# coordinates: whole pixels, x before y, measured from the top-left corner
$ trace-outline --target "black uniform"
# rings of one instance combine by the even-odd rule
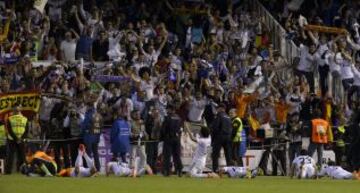
[[[181,175],[182,169],[182,163],[180,157],[181,141],[180,143],[181,135],[181,128],[183,124],[181,119],[178,115],[174,114],[171,114],[166,117],[163,123],[163,124],[161,132],[161,139],[164,143],[163,150],[164,161],[163,166],[163,171],[165,176],[171,175],[170,174],[170,168],[171,170],[170,160],[171,156],[172,156],[176,171],[178,175]]]
[[[227,165],[232,165],[230,164],[231,158],[231,148],[232,140],[231,142],[232,130],[232,123],[231,119],[226,113],[222,112],[219,112],[212,125],[212,145],[213,149],[212,153],[213,167],[213,171],[217,173],[218,167],[218,160],[220,156],[220,152],[222,147],[224,148],[225,156]]]

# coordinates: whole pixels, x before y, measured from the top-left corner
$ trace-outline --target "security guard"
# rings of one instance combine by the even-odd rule
[[[11,174],[12,170],[13,159],[16,152],[18,157],[17,162],[18,160],[17,166],[18,170],[20,166],[21,166],[25,159],[25,149],[23,139],[25,132],[26,134],[27,128],[27,123],[28,121],[26,117],[22,115],[20,111],[18,106],[16,106],[13,110],[13,114],[8,118],[7,127],[8,134],[7,137],[7,147],[6,166],[5,170],[6,174]]]
[[[341,117],[340,121],[340,125],[334,130],[334,140],[335,146],[334,148],[336,165],[341,166],[343,162],[345,159],[345,140],[344,142],[346,130],[345,121],[344,117]]]
[[[234,162],[237,166],[243,166],[243,162],[241,157],[240,154],[240,145],[242,141],[242,137],[243,125],[242,120],[238,117],[237,116],[236,109],[231,109],[229,112],[229,116],[231,117],[232,121],[233,130],[232,131],[232,158]]]
[[[231,137],[233,128],[231,119],[227,114],[225,110],[226,108],[225,104],[222,103],[218,105],[217,111],[217,115],[211,126],[212,130],[212,146],[213,150],[212,152],[213,170],[214,172],[218,172],[218,161],[220,157],[220,152],[222,147],[224,149],[225,157],[227,166],[228,166],[232,165],[231,160],[232,156],[231,155],[231,149],[232,139]]]
[[[181,142],[181,129],[183,125],[183,122],[180,117],[176,114],[175,110],[175,106],[174,106],[170,104],[167,106],[167,110],[168,116],[166,116],[162,126],[161,133],[161,139],[164,143],[163,148],[164,161],[163,168],[163,172],[164,176],[169,176],[170,174],[171,169],[170,160],[171,156],[172,156],[176,171],[177,174],[180,178],[182,175],[182,169],[183,167],[182,162],[180,158]]]
[[[6,135],[5,124],[4,126],[3,122],[0,121],[0,159],[4,159],[6,156]]]

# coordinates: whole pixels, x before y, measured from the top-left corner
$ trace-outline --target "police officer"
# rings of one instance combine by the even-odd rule
[[[11,174],[13,160],[15,153],[17,153],[18,159],[17,167],[18,169],[25,160],[25,157],[23,137],[27,130],[27,123],[28,121],[26,117],[22,115],[19,109],[20,108],[16,106],[13,110],[13,114],[8,118],[7,131],[8,131],[7,146],[6,166],[5,170],[6,174]]]
[[[98,111],[93,102],[88,102],[88,105],[84,120],[82,125],[82,129],[83,139],[86,147],[86,151],[88,155],[93,157],[95,164],[96,169],[100,172],[100,163],[98,151],[98,144],[100,140],[101,131],[103,126],[103,119],[101,115]]]
[[[243,125],[242,120],[237,116],[236,109],[231,109],[229,112],[229,114],[232,120],[232,125],[233,129],[232,134],[232,158],[234,162],[237,166],[243,166],[243,162],[241,157],[240,154],[240,145],[242,141],[242,137]]]
[[[221,148],[223,148],[225,153],[226,163],[228,166],[231,165],[231,144],[232,142],[231,137],[233,128],[232,127],[232,123],[231,118],[227,115],[225,110],[226,108],[225,104],[222,103],[218,105],[217,111],[217,115],[211,126],[212,130],[212,139],[213,145],[212,143],[213,149],[212,153],[213,167],[213,171],[216,172],[218,171],[218,160],[220,156],[220,152]]]
[[[163,168],[163,172],[164,176],[169,176],[170,174],[171,165],[170,164],[170,160],[171,156],[172,156],[176,171],[177,174],[180,178],[182,175],[182,167],[183,169],[182,163],[180,157],[180,152],[181,146],[180,142],[183,123],[183,122],[180,117],[176,114],[175,110],[175,106],[174,106],[170,104],[167,107],[167,111],[168,115],[166,116],[162,126],[161,133],[161,139],[164,143],[163,147],[164,163]]]

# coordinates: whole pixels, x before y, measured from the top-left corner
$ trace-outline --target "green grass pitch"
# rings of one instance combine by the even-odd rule
[[[0,176],[0,193],[92,193],[182,193],[259,193],[356,193],[360,192],[360,181],[356,180],[334,180],[330,179],[306,180],[290,179],[286,177],[258,177],[254,179],[231,179],[227,178],[217,179],[194,179],[186,177],[179,178],[174,176],[166,178],[161,176],[149,176],[138,178],[122,178],[113,176],[109,177],[100,176],[93,178],[31,178],[19,175],[11,175],[9,176]]]

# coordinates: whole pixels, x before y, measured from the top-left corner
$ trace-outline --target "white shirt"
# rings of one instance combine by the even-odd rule
[[[343,169],[342,167],[338,166],[326,166],[320,171],[320,175],[325,175],[325,174],[332,178],[339,179],[351,179],[353,177],[352,173],[349,172]]]
[[[336,72],[340,73],[340,65],[338,65],[335,61],[335,53],[331,51],[328,51],[325,56],[326,62],[329,65],[331,73],[332,72]]]
[[[358,86],[360,86],[360,73],[358,69],[356,67],[352,66],[352,71],[354,75],[354,81],[353,85]]]
[[[310,72],[312,71],[313,62],[314,62],[316,54],[312,55],[309,52],[309,51],[308,47],[304,46],[302,43],[300,46],[300,59],[298,67],[297,65],[297,70],[301,71]]]
[[[351,66],[352,66],[351,62],[343,58],[341,53],[337,53],[335,56],[335,61],[340,65],[340,69],[341,79],[343,80],[348,79],[350,79],[354,78],[354,74],[353,74]]]
[[[194,155],[193,159],[196,160],[202,160],[206,159],[209,149],[211,145],[211,139],[210,137],[206,138],[203,138],[197,137],[198,144],[196,149]]]
[[[226,173],[232,178],[236,178],[237,177],[241,178],[246,176],[246,168],[244,167],[225,167],[223,168]]]
[[[61,49],[63,51],[65,59],[64,57],[65,62],[66,61],[75,61],[76,43],[77,45],[76,40],[75,41],[74,39],[69,42],[65,40],[61,42],[60,50]]]
[[[145,92],[145,101],[147,101],[151,100],[154,96],[154,90],[155,86],[154,85],[153,80],[148,81],[150,82],[144,81],[142,80],[140,84],[140,90]]]
[[[202,120],[202,116],[204,112],[206,104],[206,100],[204,99],[196,100],[195,98],[189,103],[190,107],[188,115],[189,120],[193,122],[200,122]]]
[[[314,165],[316,164],[314,159],[312,157],[308,156],[300,156],[296,157],[293,161],[292,164],[295,165],[296,168],[300,168],[303,164],[310,164]]]

